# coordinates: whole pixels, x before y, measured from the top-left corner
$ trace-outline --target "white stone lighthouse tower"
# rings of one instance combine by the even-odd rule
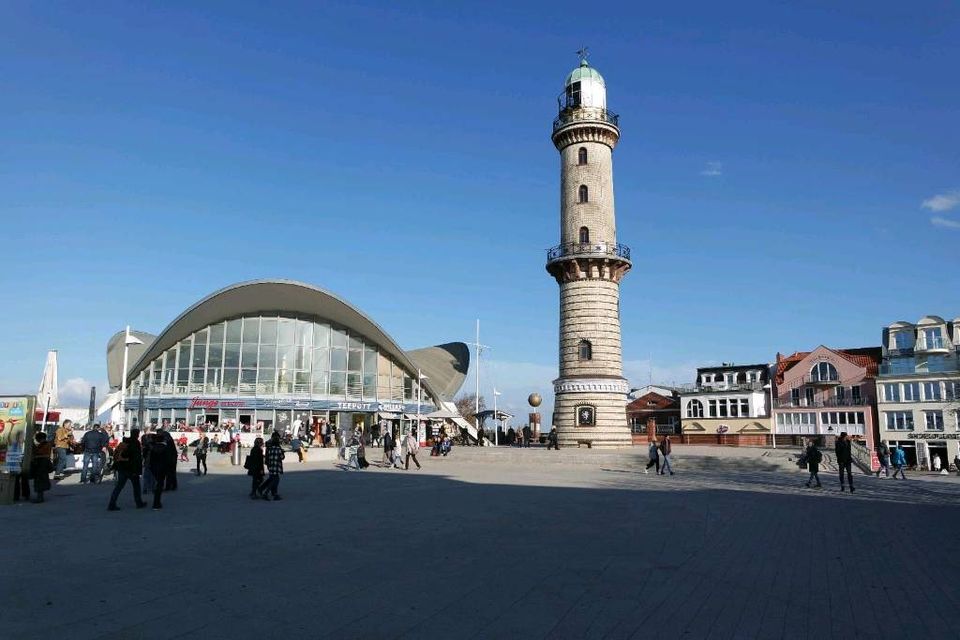
[[[610,447],[631,445],[631,437],[625,411],[628,385],[622,374],[621,330],[619,308],[619,283],[631,266],[629,249],[617,243],[612,168],[612,152],[620,137],[618,116],[607,110],[605,82],[600,74],[589,65],[582,51],[580,65],[567,76],[563,93],[558,97],[559,113],[553,124],[552,139],[561,156],[560,244],[548,251],[547,270],[560,286],[559,377],[554,383],[554,420],[561,445],[576,445],[578,440],[591,440],[593,446]]]

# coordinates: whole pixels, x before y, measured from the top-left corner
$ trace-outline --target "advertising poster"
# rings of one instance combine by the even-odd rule
[[[15,473],[20,473],[23,459],[32,449],[29,438],[33,432],[34,413],[36,400],[36,396],[26,396],[12,397],[0,396],[0,471]]]

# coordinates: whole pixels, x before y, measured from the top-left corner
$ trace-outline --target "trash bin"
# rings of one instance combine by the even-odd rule
[[[2,472],[0,475],[0,505],[9,505],[13,504],[14,484],[16,479],[14,475],[8,472]]]
[[[241,443],[238,441],[233,444],[231,457],[231,461],[232,465],[236,466],[241,464]]]

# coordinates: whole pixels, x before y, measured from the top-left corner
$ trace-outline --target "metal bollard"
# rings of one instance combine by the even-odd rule
[[[231,456],[231,461],[232,465],[236,466],[241,464],[241,443],[238,441],[234,443]]]

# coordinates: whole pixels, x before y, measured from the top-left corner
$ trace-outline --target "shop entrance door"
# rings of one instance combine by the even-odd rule
[[[203,417],[204,423],[208,423],[212,426],[219,426],[219,414],[205,414]]]
[[[928,448],[929,458],[930,462],[929,466],[931,470],[935,470],[936,466],[935,458],[939,458],[940,466],[941,469],[948,469],[950,461],[947,455],[947,447],[946,442],[935,441],[929,443]]]

